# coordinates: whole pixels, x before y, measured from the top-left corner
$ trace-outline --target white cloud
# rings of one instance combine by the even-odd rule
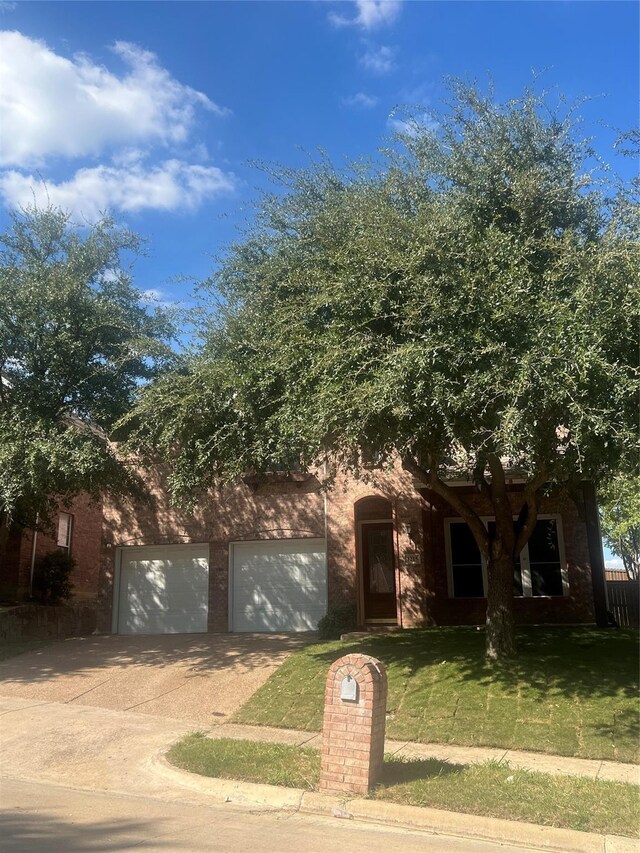
[[[341,100],[344,106],[360,109],[368,109],[372,108],[377,104],[379,99],[375,96],[371,96],[365,93],[359,92],[351,96],[345,97]]]
[[[179,82],[160,65],[155,55],[127,42],[118,42],[111,48],[127,68],[119,75],[96,63],[85,55],[77,55],[70,59],[55,53],[44,42],[27,37],[18,32],[5,31],[0,34],[0,109],[2,116],[2,138],[0,142],[0,164],[27,168],[44,163],[45,158],[56,155],[72,158],[98,154],[109,148],[158,144],[168,146],[184,143],[194,123],[197,107],[222,116],[225,112],[204,94]]]
[[[618,557],[612,554],[608,559],[605,560],[605,567],[608,569],[623,571],[625,568],[622,558]]]
[[[351,26],[358,26],[368,30],[393,23],[400,13],[402,3],[401,0],[355,0],[356,16],[352,18],[347,18],[334,12],[329,13],[329,19],[332,24],[338,27]]]
[[[46,206],[49,202],[89,221],[96,221],[106,211],[137,212],[149,209],[168,211],[196,210],[204,201],[234,190],[234,178],[216,167],[188,164],[174,158],[149,167],[139,162],[109,166],[102,166],[79,169],[72,179],[58,183],[43,183],[41,178],[11,170],[0,175],[0,192],[8,204],[13,207],[31,205]]]
[[[165,294],[159,289],[154,288],[150,288],[142,292],[142,299],[146,301],[153,302],[158,302],[165,298]]]
[[[368,71],[380,75],[388,74],[395,68],[394,57],[395,51],[391,47],[385,46],[378,46],[380,47],[371,46],[366,51],[359,59],[360,64]]]
[[[176,306],[178,303],[162,290],[157,288],[151,288],[143,291],[141,295],[141,300],[145,303],[154,308],[170,308]]]
[[[420,104],[424,106],[428,105],[431,101],[435,86],[434,82],[430,81],[425,81],[416,85],[400,88],[399,98],[402,103],[409,104]]]
[[[421,114],[404,118],[400,118],[393,114],[389,117],[388,122],[389,127],[395,132],[401,135],[412,137],[435,134],[439,127],[439,122],[435,119],[427,112],[422,112]]]

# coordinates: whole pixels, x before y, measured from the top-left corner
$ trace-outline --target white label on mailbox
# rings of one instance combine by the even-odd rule
[[[342,678],[340,696],[341,700],[346,701],[357,701],[357,681],[352,676],[348,675]]]

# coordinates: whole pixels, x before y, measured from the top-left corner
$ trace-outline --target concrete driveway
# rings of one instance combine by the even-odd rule
[[[141,713],[193,723],[205,728],[220,724],[249,698],[267,679],[292,651],[309,642],[309,635],[233,634],[171,634],[155,636],[111,636],[70,639],[0,662],[0,696],[13,697],[42,702],[54,702]]]

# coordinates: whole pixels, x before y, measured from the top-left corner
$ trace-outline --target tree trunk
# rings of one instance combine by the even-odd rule
[[[486,656],[490,661],[516,657],[515,634],[515,625],[513,611],[513,569],[514,563],[511,555],[504,552],[498,555],[491,554],[487,562],[488,587],[487,593],[486,632]]]

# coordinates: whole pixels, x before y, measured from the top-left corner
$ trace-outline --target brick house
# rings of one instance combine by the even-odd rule
[[[481,624],[485,615],[486,567],[467,527],[448,505],[428,490],[419,488],[408,473],[398,468],[391,471],[372,471],[365,481],[339,474],[331,491],[323,491],[314,475],[295,473],[252,478],[214,493],[191,513],[172,507],[160,471],[147,476],[150,500],[143,504],[105,499],[98,505],[81,496],[58,516],[55,539],[39,534],[28,531],[13,534],[1,576],[5,593],[10,586],[26,597],[34,559],[55,547],[68,547],[77,564],[74,580],[76,599],[96,601],[99,631],[121,633],[284,631],[312,630],[329,607],[356,603],[360,624],[435,625]],[[539,524],[514,569],[515,612],[519,623],[607,623],[604,572],[593,487],[584,483],[583,500],[562,503],[548,498],[541,506]],[[470,485],[460,483],[488,524],[492,522],[488,507]],[[516,481],[509,487],[514,514],[520,510],[521,490]]]
[[[102,506],[90,500],[87,495],[80,495],[68,506],[60,506],[51,520],[51,527],[37,531],[16,525],[10,529],[4,561],[0,562],[0,600],[11,602],[15,600],[28,600],[31,595],[34,571],[40,559],[53,550],[65,550],[73,556],[77,564],[73,575],[74,599],[83,602],[96,601],[98,570],[100,564],[103,526]]]

